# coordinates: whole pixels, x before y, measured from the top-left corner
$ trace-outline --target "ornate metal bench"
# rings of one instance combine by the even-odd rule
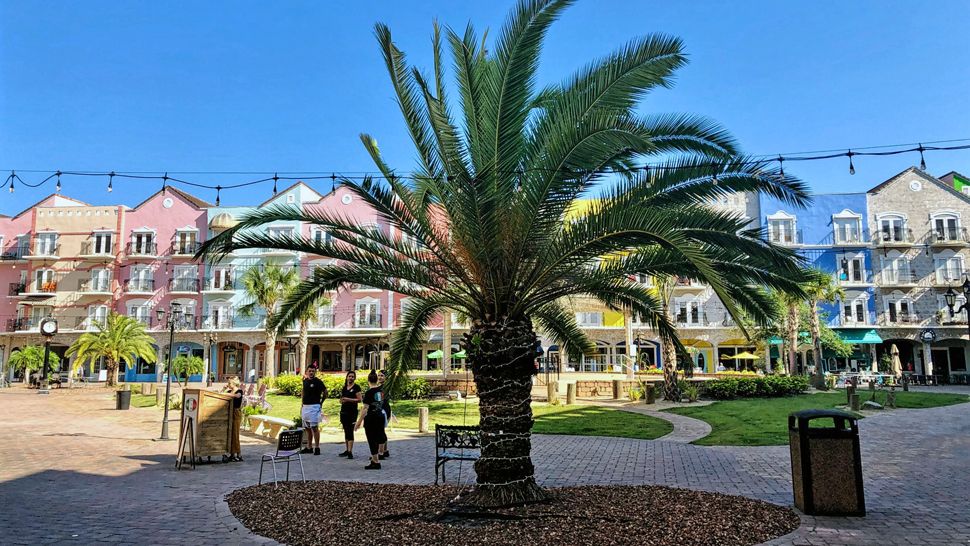
[[[446,482],[444,464],[448,461],[474,461],[480,458],[481,443],[479,426],[459,426],[435,425],[435,445],[436,449],[435,468],[435,484],[438,485],[439,469],[442,482]]]

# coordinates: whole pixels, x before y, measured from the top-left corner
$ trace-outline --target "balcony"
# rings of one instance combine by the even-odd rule
[[[27,289],[27,283],[14,282],[9,284],[9,288],[8,295],[11,297],[18,297],[24,295]]]
[[[27,284],[26,291],[19,295],[32,299],[44,299],[52,297],[57,292],[58,284],[56,281],[38,282],[34,282]]]
[[[768,235],[768,239],[771,243],[782,246],[799,246],[804,244],[802,230],[800,229],[793,230],[770,231]]]
[[[59,259],[60,245],[38,245],[31,249],[26,249],[30,252],[23,257],[29,260],[55,260]]]
[[[702,312],[703,313],[678,313],[673,317],[674,323],[677,328],[689,329],[690,328],[699,328],[709,326],[715,326],[718,324],[711,322],[708,318],[706,313]]]
[[[201,245],[195,241],[185,241],[181,242],[173,242],[169,254],[174,258],[192,258],[199,249]]]
[[[311,321],[310,324],[311,329],[325,329],[334,328],[335,322],[335,315],[332,313],[319,313],[316,318]]]
[[[674,278],[674,289],[700,289],[705,288],[703,284],[697,281],[693,280],[689,278],[678,276]]]
[[[129,242],[126,246],[125,252],[128,258],[153,258],[157,256],[157,245],[153,242],[133,243]]]
[[[88,295],[106,295],[110,296],[113,292],[111,287],[111,283],[110,279],[81,279],[78,284],[78,292]]]
[[[206,315],[201,317],[201,325],[203,329],[212,330],[225,330],[232,329],[235,325],[235,317],[228,314],[221,314],[212,316]]]
[[[223,277],[210,277],[205,279],[203,290],[204,293],[232,293],[235,289],[235,284],[233,279],[227,279]]]
[[[861,318],[856,315],[851,317],[839,316],[834,317],[829,323],[829,327],[841,327],[846,328],[871,326],[875,324],[875,313],[867,311]]]
[[[96,331],[100,326],[104,324],[106,319],[102,317],[77,317],[72,328],[77,331]]]
[[[959,290],[959,286],[965,279],[963,270],[949,269],[944,270],[937,270],[933,278],[934,287],[945,288],[952,286]]]
[[[864,233],[857,233],[853,232],[847,233],[840,233],[836,232],[833,237],[833,246],[842,247],[861,247],[868,246],[869,242],[868,234]]]
[[[17,261],[24,260],[31,253],[28,245],[16,245],[0,251],[0,261]]]
[[[914,287],[919,284],[919,279],[915,273],[911,270],[897,271],[888,270],[879,272],[875,277],[877,285],[881,287],[893,288],[900,287],[898,288]]]
[[[874,247],[880,248],[909,247],[915,244],[915,239],[911,229],[906,228],[889,231],[878,231],[873,240]]]
[[[970,241],[966,228],[946,228],[942,230],[933,229],[928,232],[925,238],[928,245],[939,248],[952,247],[962,247],[967,246]]]
[[[199,279],[195,278],[174,278],[169,280],[168,289],[170,293],[199,293]]]
[[[144,315],[140,316],[136,315],[129,315],[129,318],[133,319],[143,324],[147,330],[152,327],[153,320],[150,314],[148,315]]]
[[[865,270],[867,271],[851,271],[847,273],[841,273],[834,275],[834,280],[839,286],[848,287],[856,286],[857,287],[863,287],[873,284],[873,275],[871,271]]]
[[[142,294],[154,292],[154,279],[136,278],[125,280],[125,291],[128,293],[137,293]]]
[[[84,241],[81,245],[79,256],[84,259],[94,261],[110,261],[115,258],[115,244],[99,245],[94,241]]]
[[[39,327],[40,318],[30,317],[24,317],[20,318],[7,319],[6,323],[6,332],[18,332],[35,330]]]
[[[354,321],[354,328],[381,328],[381,315],[370,315],[366,316],[356,315]]]
[[[898,313],[894,316],[885,312],[880,318],[879,325],[884,326],[916,326],[920,325],[920,321],[917,315],[913,313]]]

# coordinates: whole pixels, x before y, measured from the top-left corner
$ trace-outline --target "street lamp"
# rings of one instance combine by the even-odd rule
[[[160,440],[169,440],[169,434],[168,423],[173,354],[174,352],[174,336],[176,328],[192,321],[192,314],[182,312],[182,305],[176,302],[171,302],[168,312],[164,308],[156,309],[156,315],[157,319],[160,324],[166,324],[170,332],[168,351],[164,413]]]
[[[970,301],[970,276],[965,276],[965,280],[961,286],[965,299],[958,309],[954,310],[958,293],[951,287],[948,288],[944,296],[951,318],[957,313],[966,311],[968,318],[968,340],[970,340],[970,307],[968,307],[968,301]]]
[[[212,381],[211,380],[212,374],[210,368],[212,367],[211,362],[211,346],[218,343],[218,336],[216,332],[205,332],[203,335],[203,340],[206,347],[205,357],[206,369],[205,371],[207,380],[207,386],[211,386]]]

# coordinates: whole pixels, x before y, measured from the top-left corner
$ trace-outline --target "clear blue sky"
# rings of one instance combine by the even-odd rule
[[[247,2],[47,2],[4,0],[0,12],[0,169],[155,171],[361,171],[373,169],[356,136],[363,131],[374,134],[394,167],[409,170],[414,161],[372,32],[375,21],[386,21],[413,62],[428,67],[432,19],[460,28],[470,19],[480,28],[498,28],[512,2],[327,1]],[[642,104],[646,112],[699,112],[723,122],[750,153],[775,153],[970,137],[970,1],[672,2],[584,0],[569,10],[550,33],[541,68],[542,82],[559,81],[577,67],[644,33],[663,32],[683,37],[691,60],[672,89],[655,93]],[[919,161],[914,155],[884,159],[857,159],[857,175],[849,177],[844,159],[785,167],[809,182],[815,191],[862,191]],[[117,181],[113,195],[105,193],[105,180],[64,179],[64,193],[94,203],[138,203],[159,185]],[[928,169],[939,176],[952,169],[970,174],[970,151],[928,154]],[[15,213],[53,190],[53,181],[45,189],[0,191],[0,213]],[[223,204],[255,203],[270,194],[269,187],[223,194]],[[213,183],[233,182],[233,177],[197,177]],[[212,200],[215,192],[199,191],[198,196]]]

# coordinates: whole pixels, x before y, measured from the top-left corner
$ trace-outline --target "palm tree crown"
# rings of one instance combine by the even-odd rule
[[[145,325],[139,320],[112,312],[106,319],[95,323],[96,331],[83,333],[68,349],[67,355],[75,355],[74,368],[77,369],[86,364],[93,366],[99,359],[104,358],[107,370],[107,386],[113,386],[116,382],[118,365],[133,366],[139,358],[149,363],[155,363],[157,358],[154,346],[155,340],[145,331]]]
[[[272,376],[275,369],[275,350],[277,335],[275,319],[280,306],[299,279],[299,275],[294,268],[281,266],[277,264],[269,264],[262,267],[251,267],[245,271],[241,278],[243,289],[249,301],[238,309],[242,316],[255,316],[257,309],[262,308],[265,313],[266,347],[264,375]],[[285,324],[290,324],[299,317],[294,316]]]
[[[548,28],[570,2],[565,0],[520,0],[492,47],[487,48],[470,24],[462,33],[434,26],[432,75],[410,68],[386,26],[378,24],[375,31],[392,85],[419,159],[415,172],[402,178],[383,160],[375,139],[364,133],[361,137],[381,176],[341,183],[373,208],[391,231],[360,227],[336,212],[308,212],[292,206],[278,206],[249,215],[236,226],[206,243],[199,254],[219,257],[239,248],[280,248],[338,259],[336,265],[316,268],[288,298],[273,324],[287,325],[322,295],[348,283],[361,283],[413,297],[391,342],[391,365],[402,368],[414,363],[431,319],[452,310],[470,318],[470,331],[462,343],[479,389],[483,452],[477,465],[479,502],[500,504],[541,498],[529,457],[530,395],[537,327],[576,357],[593,346],[563,302],[569,296],[587,296],[636,314],[662,338],[677,343],[674,328],[655,294],[630,278],[635,274],[678,275],[707,283],[734,316],[742,309],[763,323],[774,313],[764,286],[799,292],[799,260],[790,252],[767,243],[739,215],[713,210],[704,203],[735,192],[765,192],[792,204],[805,204],[808,198],[802,183],[739,154],[734,140],[718,124],[694,115],[641,115],[635,105],[654,88],[671,86],[674,72],[687,62],[679,39],[658,35],[633,40],[620,50],[583,68],[566,80],[540,88],[536,76],[542,42]],[[281,220],[297,220],[321,226],[332,234],[332,242],[317,242],[301,237],[272,238],[246,229]],[[453,105],[445,83],[444,41],[450,50],[458,98]],[[632,168],[649,158],[655,166],[648,171]],[[576,215],[579,200],[596,199]]]

